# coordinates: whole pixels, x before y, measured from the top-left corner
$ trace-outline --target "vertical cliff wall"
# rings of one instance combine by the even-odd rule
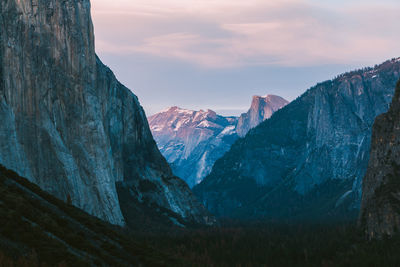
[[[118,82],[112,73],[95,55],[93,26],[91,20],[89,0],[3,0],[0,4],[0,64],[1,68],[0,109],[0,164],[16,171],[52,194],[64,200],[71,200],[73,204],[90,213],[113,223],[122,225],[129,210],[124,207],[135,201],[147,207],[162,207],[186,221],[205,222],[206,211],[193,197],[182,181],[172,176],[169,166],[159,152],[150,132],[144,112],[135,96],[128,89]]]
[[[243,113],[239,118],[237,126],[236,131],[240,137],[244,137],[248,132],[251,129],[257,126],[264,121],[269,118],[277,111],[285,106],[290,103],[288,101],[279,96],[273,95],[267,95],[265,96],[253,96],[251,106],[247,113]]]
[[[385,235],[392,235],[400,229],[400,83],[398,81],[395,95],[389,111],[376,118],[373,128],[372,145],[368,169],[363,182],[363,193],[360,217],[360,222],[366,233],[369,238],[381,237]]]

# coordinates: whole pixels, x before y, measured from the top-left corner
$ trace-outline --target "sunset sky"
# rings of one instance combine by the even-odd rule
[[[331,78],[341,73],[355,68],[373,65],[394,57],[400,57],[400,1],[390,0],[334,0],[321,1],[313,0],[199,0],[96,0],[91,3],[96,36],[96,50],[103,62],[112,68],[118,78],[138,96],[148,115],[173,105],[193,109],[213,109],[224,115],[236,115],[248,109],[252,95],[277,94],[291,101],[315,83]]]

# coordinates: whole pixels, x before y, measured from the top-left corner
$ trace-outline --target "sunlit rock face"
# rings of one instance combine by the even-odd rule
[[[236,117],[225,117],[218,115],[212,110],[202,111],[193,111],[176,107],[172,107],[166,110],[149,117],[149,122],[151,130],[160,150],[172,167],[174,174],[183,178],[191,188],[200,182],[205,176],[209,174],[215,161],[224,154],[238,137],[235,130],[237,121]]]
[[[394,91],[395,85],[400,76],[400,63],[398,59],[393,59],[375,67],[344,74],[333,80],[321,83],[312,88],[297,99],[275,113],[272,117],[249,132],[243,139],[239,139],[223,157],[216,162],[211,173],[193,190],[212,212],[220,216],[253,217],[262,217],[287,219],[302,218],[308,219],[327,215],[337,218],[336,210],[343,213],[353,210],[356,215],[360,204],[362,179],[367,171],[373,122],[378,115],[388,110]]]
[[[396,89],[396,93],[389,111],[376,118],[373,128],[372,144],[369,163],[367,172],[363,182],[363,193],[360,217],[360,222],[366,233],[369,238],[380,238],[386,235],[390,236],[399,231],[400,227],[400,81]]]
[[[148,118],[151,130],[161,152],[166,158],[171,165],[174,173],[186,181],[191,188],[201,182],[205,176],[209,174],[215,162],[229,150],[231,146],[240,136],[244,136],[249,130],[271,116],[274,112],[278,110],[289,102],[278,96],[268,95],[263,97],[258,96],[254,96],[251,107],[248,112],[241,115],[240,118],[234,117],[226,117],[218,115],[212,110],[202,111],[204,110],[196,111],[173,107],[158,113]]]
[[[252,101],[251,106],[248,112],[241,115],[239,118],[236,131],[240,137],[244,137],[248,132],[251,129],[257,126],[262,122],[267,119],[268,119],[277,111],[288,104],[289,102],[281,97],[274,95],[267,95],[265,96],[254,96]]]
[[[168,164],[159,152],[149,129],[145,114],[134,94],[116,80],[115,75],[95,56],[93,31],[89,0],[60,1],[56,0],[1,0],[0,9],[0,163],[26,177],[60,199],[71,200],[73,204],[96,216],[115,224],[123,225],[125,221],[126,205],[134,201],[152,209],[161,208],[170,211],[186,222],[205,222],[208,218],[204,207],[197,202],[184,182],[173,176]],[[143,188],[143,180],[152,185]],[[120,192],[124,192],[122,199]]]

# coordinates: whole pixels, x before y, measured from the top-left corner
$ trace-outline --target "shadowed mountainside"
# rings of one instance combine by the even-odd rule
[[[377,117],[373,127],[372,144],[370,155],[370,159],[367,172],[363,182],[363,193],[360,217],[360,222],[366,233],[369,238],[381,238],[386,235],[391,236],[400,229],[400,80],[396,88],[396,92],[390,108],[388,112]]]
[[[159,253],[142,243],[140,244],[133,239],[130,234],[123,232],[121,228],[114,226],[88,214],[54,197],[15,173],[0,166],[0,250],[9,255],[9,262],[14,258],[21,258],[17,266],[38,266],[64,264],[59,266],[136,266],[144,264],[146,266],[163,266],[175,263],[165,254]],[[0,266],[10,266],[4,258],[0,257]]]
[[[271,118],[249,132],[244,139],[239,139],[223,157],[216,162],[211,173],[193,191],[215,215],[241,218],[267,218],[283,220],[314,220],[321,218],[357,217],[361,198],[361,184],[368,165],[372,127],[376,116],[387,111],[394,93],[394,87],[400,76],[400,59],[392,59],[374,67],[343,74],[335,79],[321,83],[310,89],[300,97],[274,114]]]

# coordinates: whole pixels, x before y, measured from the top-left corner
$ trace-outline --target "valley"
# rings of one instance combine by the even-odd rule
[[[281,27],[279,23],[222,24],[216,32],[209,23],[220,2],[192,5],[183,2],[176,6],[167,1],[154,8],[154,2],[142,6],[133,0],[121,11],[117,0],[95,15],[117,19],[139,16],[138,21],[126,23],[121,30],[111,23],[105,27],[118,37],[109,39],[110,43],[96,42],[90,0],[1,0],[0,5],[0,267],[83,266],[398,266],[400,238],[400,58],[393,58],[373,66],[342,73],[312,86],[290,102],[277,95],[269,83],[261,84],[269,94],[262,96],[251,93],[254,80],[242,80],[248,100],[241,91],[216,83],[214,91],[222,90],[226,107],[247,107],[252,94],[250,109],[240,115],[222,115],[210,109],[182,108],[194,99],[203,105],[212,105],[214,92],[204,88],[211,96],[195,97],[195,90],[181,91],[179,103],[148,117],[136,93],[144,93],[144,89],[129,88],[120,82],[112,70],[102,62],[97,52],[116,51],[127,57],[138,54],[136,65],[145,68],[151,65],[159,74],[147,76],[150,87],[175,71],[174,65],[148,64],[144,55],[151,54],[153,61],[167,45],[168,53],[161,56],[165,60],[172,56],[178,57],[180,65],[195,50],[198,82],[207,76],[210,81],[219,80],[204,73],[229,73],[234,69],[246,72],[266,64],[282,83],[293,84],[292,77],[278,72],[286,68],[308,70],[310,54],[305,62],[296,56],[301,66],[286,66],[277,54],[267,64],[251,57],[244,61],[255,66],[240,66],[241,57],[259,49],[269,42],[262,42],[239,53],[240,46],[250,43],[252,34]],[[207,43],[207,49],[219,47],[218,57],[201,54],[199,36],[186,33],[197,27],[211,36],[222,34],[230,39],[244,38],[233,47],[223,43],[221,38]],[[168,19],[183,11],[191,23],[178,25],[183,32],[154,37],[143,25],[168,20],[157,32],[178,27]],[[129,40],[125,31],[133,29],[147,40],[113,47],[112,41]],[[235,18],[245,10],[235,13],[236,5],[225,3],[224,10]],[[207,10],[205,20],[194,17],[204,4]],[[143,72],[128,70],[133,79],[141,80]],[[226,52],[233,53],[229,60],[221,56]],[[196,44],[191,49],[184,51],[187,44]],[[178,54],[172,47],[180,44]],[[275,70],[273,64],[284,64]]]

